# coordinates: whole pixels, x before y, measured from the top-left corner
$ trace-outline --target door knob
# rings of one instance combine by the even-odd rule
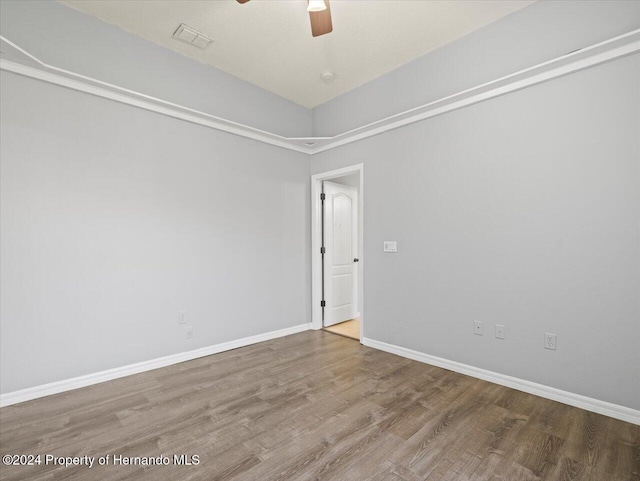
[[[359,259],[358,258],[354,258],[353,262],[354,261],[355,262],[359,262]]]

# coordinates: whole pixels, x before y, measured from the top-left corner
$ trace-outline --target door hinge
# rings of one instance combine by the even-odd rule
[[[326,305],[326,304],[325,300],[321,300],[321,307],[325,307]]]
[[[325,194],[326,193],[321,193],[320,196],[321,201],[324,201],[326,197]]]
[[[320,253],[324,255],[326,253],[326,249],[325,247],[321,247],[320,252]]]

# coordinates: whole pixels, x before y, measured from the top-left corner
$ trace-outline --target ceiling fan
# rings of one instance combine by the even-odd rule
[[[309,13],[311,25],[312,35],[314,37],[320,36],[329,33],[333,31],[329,0],[307,0],[308,4],[307,9]],[[250,0],[237,0],[238,3],[243,4],[248,2]]]

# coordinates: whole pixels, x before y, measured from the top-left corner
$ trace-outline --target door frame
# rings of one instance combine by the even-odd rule
[[[312,240],[311,244],[312,250],[311,256],[312,292],[312,328],[317,330],[323,328],[321,303],[322,297],[322,260],[320,251],[321,245],[321,237],[322,207],[320,196],[322,189],[322,181],[330,180],[356,173],[359,175],[358,230],[357,234],[358,256],[357,281],[363,293],[361,304],[358,292],[358,310],[360,314],[360,343],[364,337],[364,281],[363,277],[364,267],[364,164],[360,163],[355,165],[312,175],[311,180],[311,200]]]

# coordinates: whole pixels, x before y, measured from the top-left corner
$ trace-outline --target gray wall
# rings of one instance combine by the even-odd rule
[[[11,74],[1,73],[1,289],[0,392],[10,391],[308,322],[310,309],[309,173],[365,162],[365,333],[368,337],[630,407],[640,409],[640,191],[640,88],[640,57],[635,55],[318,155],[312,158]],[[316,132],[335,133],[638,27],[639,2],[553,2],[543,1],[314,110]],[[277,97],[52,2],[1,2],[2,32],[48,62],[239,121],[291,135],[310,128],[310,114]],[[73,40],[87,31],[97,36],[91,55]],[[185,310],[196,337],[187,341],[176,314]],[[558,333],[558,351],[542,349],[544,331]],[[399,254],[383,255],[382,240],[398,240]],[[493,339],[494,323],[506,324],[506,341]],[[485,336],[473,336],[473,320],[485,321]],[[190,71],[189,80],[174,75],[176,65]],[[209,98],[201,95],[213,82],[219,89]]]
[[[625,58],[314,156],[313,174],[364,162],[365,222],[365,333],[367,337],[640,410],[640,139],[640,54]],[[544,331],[557,333],[557,352],[543,349]],[[398,240],[399,254],[383,254],[383,240]],[[506,340],[496,340],[493,335],[494,323],[506,324]],[[485,336],[473,335],[473,320],[485,321]]]
[[[312,126],[312,114],[310,110],[212,67],[202,64],[52,0],[1,0],[0,5],[0,33],[44,62],[65,69],[227,119],[285,136],[310,136]]]
[[[597,43],[640,27],[640,1],[612,0],[541,0],[412,62],[318,107],[313,110],[313,135],[326,136],[335,135],[443,97],[557,57],[571,51]]]
[[[0,389],[3,393],[305,323],[310,321],[309,157],[20,76],[1,72],[0,229],[1,283]],[[194,339],[185,339],[185,328],[176,322],[181,309],[194,329]]]

